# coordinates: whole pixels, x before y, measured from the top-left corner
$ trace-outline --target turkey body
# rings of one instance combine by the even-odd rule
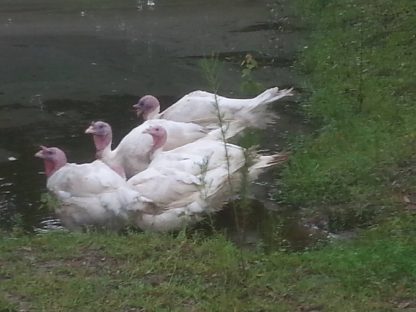
[[[37,153],[36,156],[44,159],[47,181],[46,185],[48,190],[56,200],[55,212],[62,222],[64,226],[72,230],[79,230],[89,226],[93,226],[98,228],[115,229],[119,229],[124,226],[129,222],[129,214],[136,209],[146,209],[148,201],[139,195],[139,193],[128,186],[125,180],[99,159],[91,163],[79,164],[67,163],[65,155],[63,151],[57,148],[50,148],[42,147],[42,150]]]
[[[160,113],[160,103],[154,96],[148,95],[142,97],[134,107],[138,115],[143,114],[144,120],[159,119],[195,123],[204,126],[212,127],[221,123],[225,123],[235,121],[239,121],[244,123],[246,127],[263,128],[274,121],[275,116],[267,110],[268,104],[272,103],[284,97],[292,95],[292,89],[286,89],[280,90],[276,87],[266,90],[255,98],[242,99],[230,98],[204,91],[194,91],[186,95],[166,109]]]
[[[97,157],[123,176],[123,174],[128,178],[141,171],[147,168],[150,161],[150,152],[153,142],[150,136],[142,132],[155,123],[155,120],[150,120],[132,129],[120,142],[114,150],[111,149],[112,139],[112,130],[109,124],[101,121],[93,122],[90,127],[86,129],[86,133],[93,134],[97,152]],[[163,125],[169,134],[169,139],[167,140],[165,149],[169,150],[194,141],[207,135],[207,130],[203,127],[195,124],[178,122],[164,120],[157,123]]]
[[[278,158],[283,159],[282,155],[264,156],[254,155],[252,166],[247,166],[246,151],[241,147],[205,137],[194,142],[170,151],[162,151],[163,145],[157,147],[152,156],[152,161],[146,170],[137,174],[128,180],[127,184],[154,203],[154,209],[146,213],[138,212],[137,217],[134,222],[142,229],[157,231],[167,231],[176,230],[186,225],[190,225],[219,210],[239,189],[241,185],[241,180],[246,172],[250,180],[257,178],[258,174],[266,168],[279,162]],[[166,133],[161,126],[156,126],[146,131],[154,137],[155,142],[164,142],[157,137],[164,137]]]

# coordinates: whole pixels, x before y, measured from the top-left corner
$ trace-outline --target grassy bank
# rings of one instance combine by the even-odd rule
[[[391,1],[387,0],[365,1],[354,0],[314,1],[298,0],[299,14],[312,31],[310,41],[300,57],[297,66],[306,78],[305,86],[309,93],[305,97],[304,109],[319,131],[294,145],[296,151],[283,175],[284,185],[282,195],[286,203],[303,206],[346,206],[365,219],[364,214],[373,215],[400,202],[404,194],[416,193],[415,165],[416,129],[416,106],[414,101],[416,97],[416,64],[415,60],[416,40],[414,33],[416,2],[412,0]]]
[[[87,234],[52,233],[31,237],[3,237],[0,241],[0,311],[391,311],[395,308],[416,308],[415,288],[416,278],[416,223],[414,218],[396,218],[388,224],[368,231],[355,241],[330,246],[320,250],[290,254],[277,252],[268,254],[261,251],[249,252],[241,251],[221,236],[215,236],[208,239],[182,236],[133,234],[122,236],[114,234]]]

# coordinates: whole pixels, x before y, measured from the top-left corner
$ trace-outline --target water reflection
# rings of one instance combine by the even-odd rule
[[[137,0],[137,4],[136,7],[138,11],[143,11],[141,10],[148,9],[152,10],[154,9],[156,4],[154,0]]]

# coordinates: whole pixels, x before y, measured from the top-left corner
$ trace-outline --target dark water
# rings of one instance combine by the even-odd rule
[[[303,34],[297,22],[291,15],[290,2],[261,0],[163,0],[133,1],[111,0],[94,1],[80,0],[69,1],[59,0],[4,0],[0,4],[0,220],[2,229],[17,223],[29,230],[42,227],[42,222],[51,218],[51,214],[41,207],[41,195],[46,189],[42,163],[33,157],[39,145],[58,146],[66,150],[70,162],[87,162],[93,160],[94,150],[91,139],[83,133],[91,120],[106,120],[114,127],[115,143],[138,122],[130,107],[143,94],[152,94],[161,99],[162,106],[166,107],[187,93],[197,89],[210,90],[198,64],[201,59],[217,54],[222,64],[221,95],[241,97],[241,63],[247,53],[252,53],[259,63],[260,70],[253,73],[255,79],[263,84],[265,88],[276,86],[299,86],[299,81],[292,69],[295,52],[302,48]],[[263,203],[274,191],[273,186],[257,186],[255,210],[248,214],[247,234],[255,240],[279,233],[285,237],[291,237],[297,249],[309,244],[310,237],[292,211],[276,212],[265,208]],[[274,105],[281,115],[280,123],[262,133],[264,147],[274,151],[284,148],[289,135],[295,135],[304,131],[305,126],[293,108],[296,104],[296,97]],[[216,222],[232,232],[234,216],[230,216],[230,209],[225,209]],[[280,220],[266,226],[264,221],[274,219]]]

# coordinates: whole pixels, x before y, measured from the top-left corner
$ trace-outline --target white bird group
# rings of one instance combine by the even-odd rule
[[[97,160],[91,163],[81,164],[68,163],[64,152],[56,147],[43,147],[34,155],[43,159],[47,178],[47,188],[58,201],[57,214],[67,228],[77,230],[89,226],[101,227],[108,229],[119,229],[126,225],[133,225],[144,230],[163,231],[175,230],[198,221],[208,214],[219,210],[226,201],[238,191],[241,179],[245,173],[251,182],[266,168],[286,160],[286,155],[277,154],[268,156],[261,156],[233,144],[226,143],[227,139],[234,137],[247,127],[264,127],[267,123],[272,121],[270,113],[266,113],[267,105],[283,97],[291,95],[291,89],[280,90],[276,88],[271,88],[252,99],[232,99],[201,91],[192,92],[161,113],[159,102],[155,97],[148,95],[141,98],[134,106],[138,115],[142,114],[145,122],[130,131],[120,142],[116,148],[112,150],[112,129],[108,123],[101,121],[93,122],[85,132],[93,135]]]

